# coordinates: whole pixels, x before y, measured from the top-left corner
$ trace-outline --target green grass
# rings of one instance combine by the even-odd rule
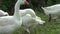
[[[43,21],[44,19],[46,21],[46,23],[42,25],[38,25],[34,28],[31,28],[31,31],[30,29],[31,33],[32,34],[60,34],[60,18],[59,18],[54,22],[47,22],[48,20],[48,17],[42,13],[36,12],[37,16],[41,17]],[[19,29],[18,30],[19,30],[21,34],[29,34],[27,33],[26,33],[22,27]],[[17,30],[16,32],[13,34],[18,34]]]

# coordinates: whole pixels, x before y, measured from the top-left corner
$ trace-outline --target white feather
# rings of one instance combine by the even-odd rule
[[[21,17],[19,13],[19,8],[21,4],[24,4],[25,0],[18,0],[16,4],[15,5],[15,10],[13,11],[15,11],[13,16],[8,16],[0,17],[0,34],[10,34],[14,31],[21,26],[22,22],[21,18],[20,20]]]
[[[49,16],[50,13],[52,17],[52,19],[56,19],[60,14],[60,4],[55,4],[57,5],[53,5],[48,7],[42,7],[43,11],[44,9],[45,14]]]

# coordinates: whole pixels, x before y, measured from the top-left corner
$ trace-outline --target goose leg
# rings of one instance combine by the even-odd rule
[[[51,22],[52,18],[50,13],[49,16],[48,22]]]
[[[30,28],[26,27],[24,27],[25,32],[29,33],[30,34]]]

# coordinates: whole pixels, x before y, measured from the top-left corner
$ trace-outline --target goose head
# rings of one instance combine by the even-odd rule
[[[6,11],[4,14],[5,16],[9,16],[9,15]]]
[[[30,4],[26,1],[28,0],[17,0],[20,1],[20,5],[25,4]]]
[[[44,24],[46,22],[44,21],[39,17],[36,16],[36,20],[37,24]]]

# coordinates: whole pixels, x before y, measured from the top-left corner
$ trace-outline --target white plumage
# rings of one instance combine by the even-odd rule
[[[24,15],[29,14],[33,17],[36,17],[36,15],[33,9],[25,9],[23,10],[19,10],[21,14],[21,17],[26,16]]]
[[[36,16],[36,18],[33,17],[29,14],[28,14],[22,17],[22,23],[25,30],[29,33],[30,33],[30,30],[29,30],[31,26],[34,26],[38,24],[42,24],[46,22],[40,19],[42,18]]]
[[[29,33],[30,33],[29,28],[30,27],[33,25],[34,26],[38,24],[42,24],[46,22],[42,20],[41,19],[41,18],[37,16],[36,15],[33,9],[22,9],[24,10],[19,10],[21,14],[22,19],[22,23],[25,30]]]
[[[43,11],[44,9],[45,14],[49,16],[49,13],[51,15],[51,19],[56,19],[60,14],[60,4],[57,4],[52,6],[46,7],[42,7]]]
[[[15,5],[15,10],[13,11],[15,11],[13,16],[8,16],[0,17],[0,34],[10,34],[14,31],[21,26],[22,22],[21,18],[20,20],[21,17],[19,12],[19,8],[21,4],[23,4],[27,2],[26,0],[18,0],[16,4]]]
[[[4,16],[8,16],[9,14],[8,13],[3,11],[4,10],[0,10],[0,17]]]

